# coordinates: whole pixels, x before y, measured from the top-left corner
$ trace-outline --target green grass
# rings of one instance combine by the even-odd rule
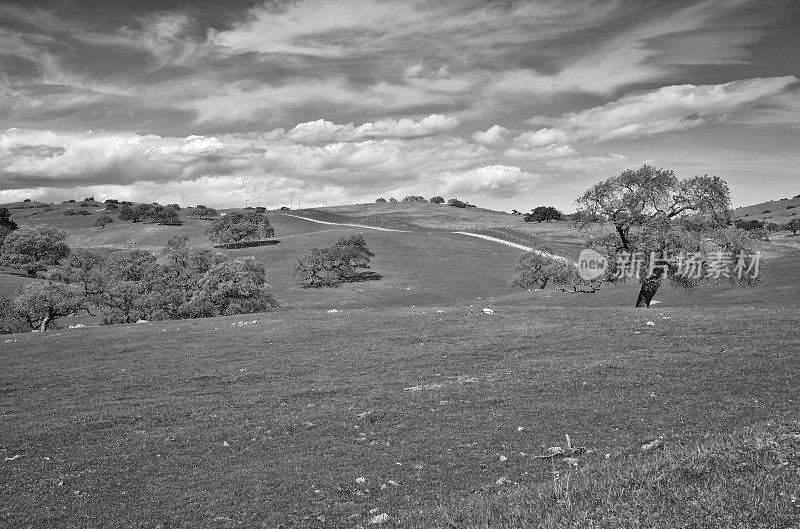
[[[351,526],[375,508],[401,519],[486,489],[502,476],[529,486],[548,479],[549,469],[530,456],[562,440],[564,432],[596,452],[588,460],[625,457],[643,442],[664,434],[670,443],[693,441],[710,432],[725,432],[763,420],[795,418],[800,390],[795,356],[800,344],[795,306],[729,307],[723,314],[707,309],[663,309],[662,314],[622,307],[604,309],[540,307],[533,304],[497,307],[492,317],[466,306],[445,307],[443,314],[421,309],[373,309],[336,312],[298,310],[265,315],[94,328],[15,336],[0,349],[0,412],[3,418],[2,455],[19,457],[0,465],[3,500],[0,519],[5,527],[32,526],[217,527],[221,524],[274,527],[281,523],[315,527],[321,515],[329,526]],[[260,322],[239,328],[230,324],[254,319]]]

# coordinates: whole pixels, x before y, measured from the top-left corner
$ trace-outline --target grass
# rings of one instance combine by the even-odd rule
[[[384,277],[328,289],[299,289],[290,275],[295,256],[363,230],[333,227],[271,213],[280,244],[225,252],[231,256],[254,255],[267,265],[269,282],[287,310],[267,314],[4,335],[0,346],[0,527],[352,527],[369,522],[373,508],[390,516],[397,527],[524,527],[547,522],[553,527],[625,527],[626,523],[649,527],[791,526],[789,499],[797,490],[796,446],[782,425],[742,431],[767,420],[785,424],[797,419],[800,335],[797,331],[798,253],[788,245],[761,245],[769,254],[761,287],[734,289],[704,285],[691,295],[662,287],[651,310],[631,309],[638,285],[618,285],[590,295],[514,290],[506,286],[518,250],[457,234],[363,231],[374,254],[372,270]],[[46,221],[71,230],[71,242],[98,248],[131,244],[155,250],[180,231],[195,245],[210,245],[202,232],[207,222],[191,219],[180,228],[125,223],[92,229],[92,217],[71,220],[56,216]],[[549,465],[533,457],[563,440],[564,432],[589,449],[571,489],[571,510],[537,491],[553,479]],[[522,225],[569,247],[575,236],[563,223]],[[640,444],[664,435],[669,452],[637,454]],[[447,206],[403,204],[397,214],[432,208],[461,211]],[[18,286],[26,277],[1,275],[0,288]],[[519,486],[497,487],[502,476]]]
[[[767,424],[726,435],[713,435],[696,445],[669,446],[667,450],[635,454],[614,460],[603,461],[576,471],[562,464],[558,464],[558,481],[572,478],[569,490],[556,495],[552,486],[503,487],[444,506],[412,514],[397,520],[399,526],[414,528],[486,527],[509,528],[538,527],[545,529],[570,527],[659,528],[762,528],[797,527],[800,522],[800,421],[789,424]]]
[[[654,328],[643,325],[655,313],[620,307],[603,310],[529,306],[498,306],[491,317],[465,305],[434,310],[408,309],[353,310],[336,313],[298,310],[266,315],[95,328],[15,336],[0,349],[0,411],[3,417],[2,455],[16,458],[2,463],[2,525],[163,527],[275,526],[353,526],[375,508],[401,519],[489,488],[501,475],[526,486],[549,479],[548,469],[530,457],[570,434],[575,442],[595,450],[589,463],[606,453],[625,458],[643,442],[663,434],[671,443],[691,442],[708,432],[725,432],[760,421],[795,419],[800,389],[795,353],[799,345],[795,307],[728,307],[723,318],[708,309],[666,309]],[[253,319],[259,323],[237,327],[235,322]]]

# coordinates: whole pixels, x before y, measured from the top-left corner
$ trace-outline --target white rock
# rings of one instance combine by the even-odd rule
[[[653,321],[649,321],[645,323],[647,324],[645,325],[649,326],[653,326],[655,325]]]
[[[223,447],[228,447],[230,446],[228,442],[226,441],[223,442]]]
[[[524,431],[524,428],[522,426],[518,426],[517,429],[518,432],[520,432]]]
[[[658,304],[662,303],[661,301],[653,300],[652,302],[651,300],[651,305],[654,304]]]
[[[144,319],[140,319],[135,322],[136,324],[149,323],[149,321]]]
[[[505,462],[509,459],[506,456],[502,455],[499,456],[499,460],[502,464],[502,462]]]
[[[384,513],[377,515],[370,519],[369,524],[373,525],[382,524],[390,520],[390,518],[388,514]]]
[[[358,477],[360,478],[356,478],[355,482],[358,484],[364,484],[366,481],[367,480],[363,477]]]
[[[369,514],[373,515],[378,513],[379,509],[378,508],[374,508],[369,511]]]
[[[436,312],[437,314],[441,314],[445,312],[442,310],[437,310]]]
[[[495,485],[499,486],[503,486],[508,485],[511,483],[510,479],[504,476],[498,479],[495,483]]]
[[[494,314],[494,312],[492,309],[488,308],[485,308],[481,311],[485,314],[490,315]]]
[[[331,309],[326,312],[328,313],[336,313],[340,312],[336,309]]]

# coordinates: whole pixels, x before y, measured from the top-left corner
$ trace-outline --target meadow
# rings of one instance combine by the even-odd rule
[[[613,516],[645,516],[645,504],[611,494],[619,488],[654,499],[649,512],[683,501],[697,508],[665,510],[665,517],[647,519],[647,527],[725,526],[724,512],[710,508],[721,494],[712,477],[721,473],[735,488],[739,475],[709,455],[710,447],[693,456],[696,444],[739,452],[756,441],[798,433],[798,403],[798,253],[789,245],[769,245],[763,284],[748,289],[706,285],[690,294],[662,286],[651,309],[633,309],[637,284],[620,285],[589,295],[507,287],[517,249],[460,235],[435,232],[396,233],[328,226],[270,213],[280,244],[226,252],[232,255],[254,255],[263,262],[283,309],[273,313],[5,335],[0,340],[0,457],[0,526],[16,527],[356,527],[383,513],[398,527],[527,527],[551,515],[552,527],[571,527],[600,504],[632,506],[598,514],[595,527],[623,527]],[[295,255],[362,231],[375,255],[371,268],[383,278],[326,289],[299,289],[290,276]],[[800,494],[800,449],[790,446],[775,469],[763,464],[769,454],[741,460],[762,470],[744,479],[756,503],[753,526],[793,527],[800,515],[790,498]],[[203,221],[191,219],[183,226],[164,230],[146,225],[73,226],[71,241],[97,247],[128,244],[126,230],[137,230],[136,246],[157,249],[171,234],[186,233],[194,244],[203,244]],[[534,457],[563,442],[565,433],[591,452],[582,457],[573,510],[539,504],[552,488],[551,464]],[[643,485],[658,479],[681,483],[683,496],[658,495]],[[663,435],[668,450],[642,453],[640,446]],[[705,466],[700,478],[682,470],[685,459]],[[555,233],[567,225],[538,226]]]

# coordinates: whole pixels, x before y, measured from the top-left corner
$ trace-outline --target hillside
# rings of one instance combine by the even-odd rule
[[[589,295],[507,287],[518,249],[440,229],[433,225],[465,223],[463,209],[408,203],[372,212],[384,220],[431,225],[399,232],[329,225],[268,211],[278,244],[223,252],[231,256],[252,255],[265,264],[268,279],[284,310],[262,314],[96,327],[91,318],[66,318],[63,327],[80,322],[90,327],[3,336],[0,345],[0,413],[3,419],[0,526],[248,527],[355,527],[384,512],[400,526],[446,527],[453,518],[478,526],[485,513],[513,527],[534,516],[539,487],[553,482],[551,465],[534,458],[567,434],[591,451],[580,462],[599,473],[582,476],[580,500],[594,490],[601,514],[639,504],[604,493],[603,486],[623,483],[631,491],[643,480],[628,481],[630,461],[640,461],[647,479],[664,479],[662,455],[636,454],[642,444],[664,435],[669,447],[725,438],[731,432],[770,420],[784,424],[797,419],[799,334],[795,301],[800,293],[799,253],[786,245],[764,242],[763,283],[755,288],[734,288],[704,284],[692,294],[662,286],[651,309],[631,309],[639,284],[620,284]],[[30,217],[31,209],[14,209],[19,224],[46,222],[69,230],[71,245],[96,248],[136,246],[156,251],[173,235],[186,234],[194,246],[208,246],[204,220],[188,219],[182,227],[116,222],[104,228],[91,227],[95,215],[65,219],[60,205]],[[291,275],[296,256],[354,233],[363,233],[375,256],[370,265],[381,278],[324,289],[300,289]],[[575,252],[581,236],[566,222],[520,224],[521,218],[497,212],[478,211],[492,228],[526,232],[567,252]],[[786,499],[800,491],[796,476],[779,466],[781,480],[752,493],[768,520],[787,519],[795,513]],[[30,278],[0,273],[0,289],[15,289]],[[703,495],[703,506],[726,500],[718,486]],[[757,468],[759,479],[776,474],[767,466]],[[677,471],[694,492],[693,474]],[[505,518],[507,512],[525,513],[515,521]],[[676,517],[693,523],[692,514]],[[667,495],[664,508],[676,503]]]
[[[792,198],[786,198],[738,208],[733,210],[735,218],[747,218],[747,220],[758,220],[767,223],[773,222],[782,226],[792,219],[800,214],[800,194]]]

